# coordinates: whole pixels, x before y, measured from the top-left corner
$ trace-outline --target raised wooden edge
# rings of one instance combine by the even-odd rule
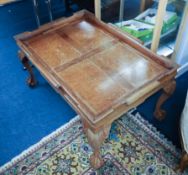
[[[64,17],[61,18],[46,24],[41,26],[41,27],[37,29],[30,32],[26,32],[19,34],[15,35],[14,37],[16,41],[18,40],[23,41],[31,38],[44,32],[51,32],[58,29],[58,28],[62,27],[66,25],[70,25],[72,23],[84,18],[86,13],[87,13],[86,10],[82,10],[76,13],[72,16],[68,18],[64,18]]]
[[[103,29],[104,29],[114,37],[114,36],[118,38],[119,40],[124,42],[131,46],[143,54],[147,56],[155,61],[159,64],[168,69],[173,69],[173,68],[177,69],[178,67],[178,65],[174,62],[170,61],[172,60],[165,59],[162,57],[161,57],[154,52],[150,50],[141,44],[136,41],[132,38],[126,35],[123,31],[119,30],[115,30],[117,29],[101,21],[97,20],[93,14],[87,11],[86,14],[87,14],[86,17],[87,20],[92,22],[96,25]]]
[[[136,92],[128,98],[127,98],[125,103],[128,105],[130,105],[136,101],[140,98],[141,98],[147,93],[149,92],[147,91],[150,91],[160,86],[160,82],[156,81],[154,81],[154,82],[143,88],[139,91]]]
[[[135,100],[135,101],[128,104],[126,103],[124,103],[120,105],[114,110],[110,111],[112,112],[110,113],[104,117],[102,116],[98,118],[95,121],[88,117],[79,107],[68,94],[65,95],[64,96],[66,101],[68,101],[70,105],[74,108],[79,115],[83,117],[85,121],[86,121],[93,132],[97,132],[106,125],[110,124],[115,120],[119,118],[120,116],[124,114],[129,110],[137,106],[142,103],[149,97],[161,89],[167,84],[175,77],[176,73],[177,72],[172,72],[172,73],[165,77],[148,91],[144,91],[146,92],[140,97]],[[65,94],[65,91],[61,89],[61,91]],[[139,91],[138,92],[139,94]]]
[[[102,127],[105,123],[109,123],[113,121],[119,117],[130,109],[140,104],[147,98],[161,88],[165,82],[175,77],[177,68],[177,64],[171,62],[164,58],[160,57],[131,38],[124,33],[114,28],[109,26],[101,21],[97,20],[94,15],[87,11],[83,10],[83,11],[78,12],[74,15],[68,19],[60,20],[48,24],[32,32],[26,33],[21,34],[16,36],[15,38],[18,44],[23,50],[30,60],[37,66],[39,70],[49,82],[55,90],[61,94],[74,108],[81,116],[87,120],[93,130],[96,131]],[[61,27],[77,21],[83,19],[93,22],[97,26],[105,30],[114,37],[119,39],[121,41],[128,44],[134,48],[152,59],[169,70],[164,73],[164,74],[148,83],[138,89],[138,93],[143,87],[147,87],[148,84],[156,81],[161,82],[159,86],[151,88],[150,92],[146,92],[142,97],[136,98],[136,101],[128,104],[127,105],[126,101],[115,108],[102,114],[98,116],[96,120],[88,118],[87,111],[82,111],[78,105],[74,103],[74,101],[70,95],[71,94],[65,94],[65,91],[60,86],[52,75],[52,70],[50,70],[42,64],[40,64],[39,60],[32,59],[34,55],[29,55],[30,52],[23,42],[25,40],[42,33],[45,32],[56,30]],[[128,95],[131,96],[134,92]],[[105,122],[103,121],[105,117]]]
[[[16,35],[15,38],[18,42],[18,40],[22,41],[30,38],[44,32],[51,32],[66,25],[70,25],[70,24],[82,19],[85,19],[92,22],[96,25],[104,30],[105,30],[112,35],[112,37],[116,36],[119,40],[124,42],[128,44],[143,54],[154,60],[159,64],[163,66],[168,69],[172,69],[173,68],[177,69],[178,67],[178,65],[170,60],[162,58],[150,50],[148,48],[144,47],[142,43],[139,43],[129,36],[122,31],[118,30],[114,27],[103,22],[97,19],[96,18],[92,13],[86,10],[83,10],[76,13],[72,16],[68,18],[64,19],[60,19],[53,22],[47,24],[32,32],[28,33],[24,33]]]
[[[125,35],[131,39],[136,40],[134,41],[138,41],[136,42],[143,45],[144,43],[144,42],[140,40],[132,35],[131,35],[127,32],[123,31],[124,34],[125,32]],[[122,30],[118,27],[112,24],[113,23],[108,23],[109,26],[120,32],[122,32]]]

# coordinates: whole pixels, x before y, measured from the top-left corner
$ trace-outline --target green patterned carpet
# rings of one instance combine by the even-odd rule
[[[82,175],[80,174],[89,175],[134,175],[180,175],[180,173],[175,171],[179,161],[180,153],[170,142],[152,126],[148,122],[144,120],[136,110],[134,110],[129,112],[113,123],[109,137],[103,145],[101,149],[105,160],[105,165],[97,172],[90,167],[89,162],[89,155],[91,155],[92,151],[83,132],[81,123],[78,116],[73,120],[47,137],[42,140],[37,144],[33,146],[28,150],[24,152],[0,169],[0,174],[11,175],[20,175],[24,174],[33,175]],[[188,171],[183,174],[188,174]]]

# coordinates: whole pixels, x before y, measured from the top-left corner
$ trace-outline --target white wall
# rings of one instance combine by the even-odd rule
[[[185,65],[183,64],[188,63],[188,3],[187,1],[184,11],[184,15],[183,15],[181,23],[178,34],[176,41],[176,44],[173,56],[172,55],[172,59],[176,62],[181,65]]]

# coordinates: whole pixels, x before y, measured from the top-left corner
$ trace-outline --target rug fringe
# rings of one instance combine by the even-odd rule
[[[34,152],[45,144],[49,142],[52,139],[63,133],[66,129],[75,123],[79,121],[80,121],[80,117],[77,115],[66,124],[57,129],[50,134],[45,137],[44,137],[37,143],[31,146],[22,152],[22,153],[15,157],[13,159],[2,166],[0,168],[0,174],[7,170],[11,167],[17,163],[21,160],[23,159]]]
[[[181,154],[181,150],[176,147],[166,136],[159,131],[158,130],[156,127],[151,124],[141,116],[139,112],[138,112],[136,108],[132,109],[131,111],[127,112],[127,116],[128,114],[132,120],[136,123],[139,124],[143,124],[142,128],[143,126],[149,134],[150,133],[156,140],[162,144],[172,152],[176,157],[180,158]],[[132,114],[132,113],[136,111],[136,114]]]
[[[41,147],[46,144],[52,139],[63,133],[66,129],[75,123],[81,120],[79,116],[76,116],[66,124],[62,126],[47,136],[43,138],[37,143],[33,145],[14,158],[10,161],[1,167],[0,168],[0,175],[3,171],[4,172],[23,159],[34,152]],[[152,135],[156,140],[168,148],[175,156],[179,158],[180,156],[180,150],[177,149],[175,145],[165,137],[162,133],[157,130],[157,128],[152,125],[140,115],[136,108],[134,108],[126,113],[127,116],[132,120],[139,125],[142,125],[146,131]],[[133,114],[133,112],[136,112],[136,114]]]

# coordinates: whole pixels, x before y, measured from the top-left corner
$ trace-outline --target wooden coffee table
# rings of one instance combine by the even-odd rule
[[[73,108],[80,116],[83,123],[84,130],[90,144],[93,149],[93,153],[90,159],[91,164],[93,168],[98,168],[103,165],[103,160],[100,154],[100,147],[103,142],[108,136],[112,122],[132,108],[142,103],[146,99],[157,91],[162,88],[163,92],[158,101],[156,106],[155,115],[161,121],[165,115],[165,111],[160,108],[164,101],[173,93],[176,84],[174,78],[176,74],[177,65],[166,59],[160,57],[150,51],[117,29],[98,20],[90,13],[86,11],[80,11],[71,17],[66,19],[59,20],[48,24],[32,32],[23,33],[15,37],[18,44],[21,49],[19,55],[22,62],[29,72],[29,78],[27,82],[31,87],[37,83],[28,60],[36,67],[51,85]]]

